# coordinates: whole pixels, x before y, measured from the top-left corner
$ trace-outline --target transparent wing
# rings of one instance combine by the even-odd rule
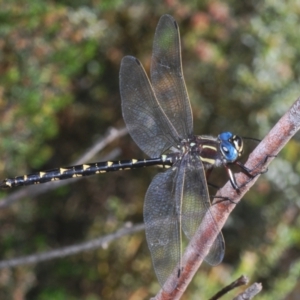
[[[157,157],[172,146],[176,146],[178,144],[179,140],[178,134],[159,104],[156,98],[148,78],[140,62],[135,58],[131,56],[127,56],[122,59],[120,71],[120,90],[122,101],[122,111],[124,120],[131,136],[136,143],[145,153],[151,157]]]
[[[176,287],[177,281],[170,287],[165,288],[164,284],[171,273],[178,267],[178,274],[181,269],[182,245],[182,239],[181,230],[183,230],[188,239],[191,239],[206,215],[205,220],[209,220],[209,223],[216,225],[209,230],[216,232],[218,235],[205,259],[210,265],[216,265],[220,263],[224,256],[225,246],[222,234],[213,219],[208,219],[213,217],[210,213],[210,203],[203,166],[199,156],[194,156],[186,155],[183,159],[165,172],[157,175],[151,183],[146,194],[144,208],[144,219],[146,230],[146,236],[156,274],[159,282],[166,291],[170,292]]]
[[[146,230],[146,236],[157,278],[160,284],[166,292],[170,292],[176,287],[177,283],[176,281],[174,285],[167,287],[164,286],[166,280],[177,266],[180,271],[181,263],[181,243],[180,208],[181,194],[182,185],[181,174],[184,170],[175,166],[167,170],[166,172],[157,174],[150,185],[146,194],[144,206],[144,219]]]
[[[191,135],[193,131],[193,121],[191,108],[182,70],[181,52],[179,28],[175,20],[169,15],[163,15],[160,19],[156,29],[153,45],[153,51],[151,65],[151,80],[155,94],[161,106],[178,133],[180,138],[183,139]]]
[[[209,229],[218,233],[217,237],[212,246],[209,253],[205,258],[205,261],[212,265],[217,265],[223,260],[225,248],[223,236],[216,223],[212,219],[213,217],[210,213],[210,200],[203,165],[198,155],[190,156],[186,159],[185,175],[184,177],[183,192],[182,219],[182,228],[186,236],[191,239],[202,222],[205,215],[206,215],[205,220],[209,221],[210,224],[215,224],[214,228]]]

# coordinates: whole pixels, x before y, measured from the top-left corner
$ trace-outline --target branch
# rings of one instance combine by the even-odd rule
[[[118,138],[119,138],[127,134],[128,132],[126,126],[120,129],[113,128],[113,127],[108,129],[104,137],[102,137],[98,140],[94,146],[92,146],[90,150],[89,150],[81,156],[78,160],[74,162],[74,165],[86,163],[88,161],[109,144]]]
[[[208,300],[217,300],[227,293],[235,288],[240,286],[243,285],[248,284],[249,280],[246,276],[242,275],[236,280],[218,292],[211,298]]]
[[[67,179],[62,181],[50,182],[49,183],[36,186],[28,186],[14,192],[1,199],[0,205],[0,209],[9,206],[18,201],[22,198],[27,197],[33,197],[47,192],[51,190],[57,189],[59,187],[66,185],[70,183]],[[110,128],[107,132],[104,137],[102,137],[76,161],[72,164],[75,165],[82,164],[87,161],[91,159],[94,155],[116,139],[127,134],[127,128],[122,128],[120,129]],[[120,153],[111,153],[110,156],[115,157]],[[84,177],[78,177],[73,179],[73,182],[82,178]]]
[[[131,224],[126,224],[125,227],[120,229],[114,233],[86,242],[50,251],[12,259],[0,261],[0,269],[19,266],[20,265],[25,265],[37,263],[48,260],[56,258],[60,258],[76,254],[77,253],[85,251],[89,251],[101,247],[107,247],[107,244],[123,236],[132,234],[136,232],[144,230],[144,224],[140,224],[132,226]]]
[[[218,226],[221,230],[234,207],[240,200],[256,181],[260,175],[257,175],[251,182],[247,183],[248,178],[244,173],[240,173],[235,177],[239,186],[246,185],[239,191],[234,190],[229,182],[221,189],[218,192],[216,196],[229,198],[233,201],[224,201],[212,206],[210,212],[214,218],[204,217],[202,222],[195,235],[191,240],[183,256],[182,262],[183,268],[180,278],[177,277],[178,272],[176,268],[167,281],[166,285],[174,286],[174,281],[179,283],[172,293],[167,293],[161,289],[155,298],[157,300],[167,299],[171,300],[180,299],[185,290],[200,266],[203,260],[208,253],[211,246],[217,235],[217,232],[213,230],[212,222],[216,222]],[[300,98],[299,97],[287,113],[283,116],[268,134],[251,154],[245,166],[254,170],[266,160],[266,157],[270,157],[263,166],[266,167],[299,129],[300,127]]]
[[[234,300],[249,300],[253,298],[256,295],[262,290],[262,284],[260,283],[254,283],[242,293],[233,299]]]

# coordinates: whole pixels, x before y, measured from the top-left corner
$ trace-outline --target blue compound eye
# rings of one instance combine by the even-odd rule
[[[227,162],[233,162],[238,159],[239,154],[237,150],[234,146],[233,144],[228,141],[222,141],[220,145],[220,149],[223,155]]]
[[[219,135],[219,139],[222,141],[229,141],[233,136],[234,135],[230,132],[224,132],[220,134]]]
[[[243,142],[242,138],[236,135],[234,135],[230,132],[223,132],[218,136],[220,143],[220,149],[223,156],[228,163],[236,161],[238,157],[242,154],[243,148]]]

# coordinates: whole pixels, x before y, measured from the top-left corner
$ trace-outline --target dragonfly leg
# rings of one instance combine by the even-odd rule
[[[227,164],[224,164],[224,167],[227,173],[232,186],[236,191],[239,191],[240,187],[237,184],[234,174],[230,168],[229,168]]]
[[[215,201],[211,204],[213,205],[218,204],[222,202],[227,201],[231,202],[232,204],[236,204],[238,203],[232,200],[232,199],[228,197],[216,196],[212,196],[213,199],[221,199],[216,201]]]
[[[239,186],[237,185],[235,177],[231,169],[226,165],[224,165],[225,168],[229,177],[231,183],[234,189],[238,191],[245,186],[250,182],[257,176],[266,173],[268,170],[268,168],[263,169],[265,170],[260,170],[253,174],[252,175],[253,171],[261,167],[267,162],[269,158],[275,157],[277,156],[271,155],[266,155],[264,159],[258,163],[255,167],[251,169],[246,167],[245,165],[238,161],[233,163],[234,164],[240,167],[243,173],[249,177],[249,179],[243,184]]]
[[[231,199],[227,197],[217,196],[210,196],[211,200],[212,205],[214,205],[220,203],[224,201],[229,201],[234,204],[238,204],[236,202]],[[216,185],[209,182],[207,182],[207,185],[217,190],[221,189],[220,188],[220,187]],[[213,169],[214,168],[211,168],[206,171],[206,179],[208,180],[209,177]],[[213,200],[214,200],[215,199],[221,199],[217,201],[212,201]]]
[[[257,173],[253,174],[252,174],[254,170],[261,168],[268,160],[268,159],[276,157],[276,155],[266,155],[264,159],[257,164],[254,168],[250,169],[245,166],[240,162],[235,162],[234,164],[238,165],[244,173],[248,176],[253,178],[259,175],[266,173],[268,170],[268,168],[266,168],[263,170],[259,170]]]
[[[207,185],[217,190],[221,189],[220,188],[220,187],[216,185],[209,182],[207,182]]]

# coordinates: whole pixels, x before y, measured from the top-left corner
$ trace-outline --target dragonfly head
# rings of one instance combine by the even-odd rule
[[[243,151],[243,142],[242,138],[236,135],[234,135],[230,132],[222,132],[218,137],[218,138],[220,142],[220,150],[222,154],[226,161],[226,162],[230,163],[235,162],[242,153]]]

